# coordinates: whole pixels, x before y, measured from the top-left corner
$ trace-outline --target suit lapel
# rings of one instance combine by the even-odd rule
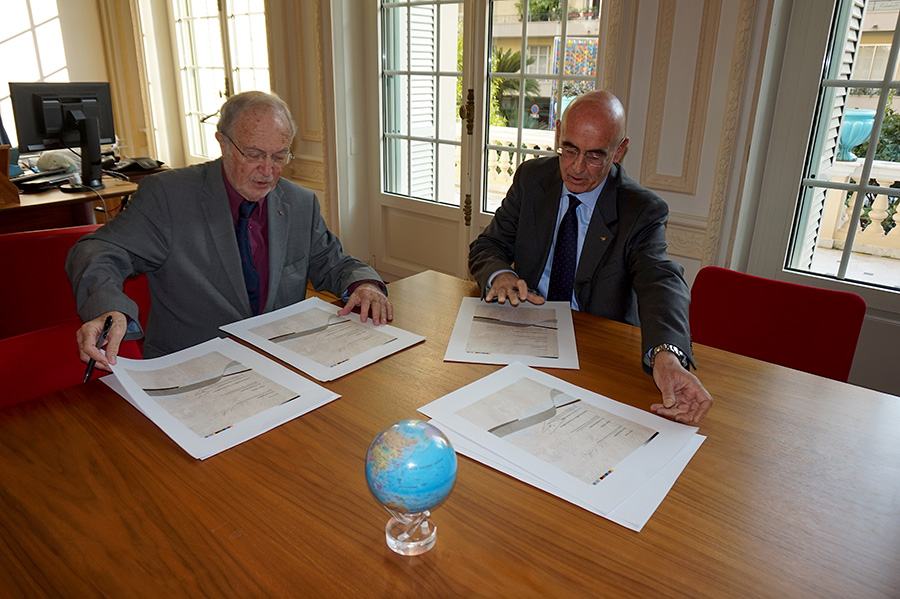
[[[205,215],[207,228],[221,262],[223,276],[227,281],[243,310],[248,316],[252,314],[240,264],[240,256],[237,246],[235,228],[226,190],[222,178],[223,177],[221,159],[211,162],[206,172],[206,179],[200,195],[200,202]],[[210,272],[210,280],[221,280],[222,277],[215,278]]]
[[[285,262],[287,243],[287,224],[289,220],[289,207],[283,200],[283,193],[277,185],[267,196],[267,215],[268,237],[269,267],[269,289],[264,311],[271,311],[274,306],[283,266]]]
[[[599,196],[588,227],[576,273],[574,285],[579,304],[583,304],[580,297],[582,289],[590,289],[590,281],[608,248],[612,246],[614,239],[614,234],[611,228],[617,220],[617,191],[619,179],[619,166],[614,165],[607,178],[603,190]]]
[[[541,186],[542,193],[535,205],[534,221],[537,225],[536,238],[536,248],[539,248],[541,258],[538,264],[539,268],[536,272],[535,281],[539,280],[548,260],[554,236],[562,186],[562,182],[559,171],[558,163],[554,162],[550,175]]]

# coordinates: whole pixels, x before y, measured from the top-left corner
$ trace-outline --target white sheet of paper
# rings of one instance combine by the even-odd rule
[[[454,431],[488,453],[502,458],[605,515],[654,477],[691,439],[697,429],[612,400],[516,362],[418,409],[436,421],[440,427]],[[516,421],[528,426],[503,437],[492,431]],[[545,407],[554,394],[556,403],[552,408]]]
[[[620,525],[635,531],[640,532],[649,520],[706,437],[695,433],[691,439],[664,467],[645,484],[605,515],[589,504],[584,502],[547,482],[518,467],[514,464],[496,455],[490,454],[470,440],[449,429],[441,427],[440,423],[433,420],[430,422],[440,428],[447,435],[456,451],[535,487],[550,493],[593,513],[604,517]]]
[[[113,375],[102,379],[152,421],[194,458],[203,459],[232,447],[338,398],[336,394],[289,370],[247,347],[229,339],[216,339],[155,359],[131,360],[120,357],[112,368]]]
[[[375,326],[369,318],[365,323],[360,322],[360,315],[351,313],[343,317],[336,315],[340,308],[314,297],[272,312],[222,326],[221,330],[244,340],[321,381],[331,381],[422,341],[425,337],[388,325]]]
[[[571,308],[567,302],[546,302],[540,306],[525,302],[514,308],[511,304],[487,303],[478,298],[463,298],[445,355],[445,361],[451,361],[496,364],[508,364],[519,362],[530,366],[575,369],[579,366]]]

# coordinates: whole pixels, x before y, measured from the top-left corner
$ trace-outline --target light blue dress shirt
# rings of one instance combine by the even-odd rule
[[[579,261],[588,227],[598,199],[605,185],[605,179],[600,185],[591,191],[580,194],[574,194],[581,203],[576,209],[577,225],[577,261]],[[554,238],[548,259],[538,285],[538,291],[542,297],[547,297],[557,235],[561,221],[567,210],[569,202],[568,197],[570,193],[563,183],[554,233]],[[571,309],[579,310],[574,290],[571,299]]]
[[[581,203],[576,209],[576,214],[578,227],[577,234],[577,261],[579,261],[588,227],[598,199],[605,185],[606,179],[594,189],[580,194],[574,194]],[[537,291],[543,298],[547,297],[556,239],[560,223],[568,208],[568,197],[570,193],[563,182],[562,190],[554,232],[554,238],[551,245],[549,257],[539,282]],[[494,277],[503,272],[515,272],[509,269],[502,269],[492,274],[488,281],[488,289],[493,283]],[[571,303],[571,308],[577,310],[579,309],[573,288]]]

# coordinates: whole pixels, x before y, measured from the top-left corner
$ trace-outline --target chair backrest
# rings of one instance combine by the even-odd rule
[[[0,338],[10,337],[52,326],[76,317],[77,313],[72,290],[64,269],[66,257],[69,250],[79,238],[97,229],[99,225],[80,226],[45,230],[17,232],[0,235],[0,280],[5,290],[0,296]]]
[[[866,310],[865,301],[856,294],[779,281],[712,266],[700,270],[691,289],[690,322],[692,338],[695,342],[841,381],[848,379]]]
[[[97,229],[100,224],[57,229],[20,232],[0,235],[0,277],[4,291],[0,297],[0,353],[4,358],[0,363],[0,374],[6,383],[0,393],[0,407],[37,397],[82,382],[85,365],[79,361],[75,343],[75,333],[82,324],[77,314],[73,294],[64,267],[67,254],[72,245],[83,236]],[[124,292],[139,305],[141,326],[145,327],[150,304],[149,288],[145,274],[125,280]],[[142,356],[142,340],[122,342],[119,356],[138,359]],[[104,372],[97,370],[95,376],[102,376]]]

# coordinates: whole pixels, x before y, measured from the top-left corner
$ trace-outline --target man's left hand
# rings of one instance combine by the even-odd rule
[[[343,308],[338,311],[338,315],[344,316],[350,313],[358,305],[360,309],[360,321],[365,323],[371,311],[372,323],[376,325],[386,324],[393,319],[392,304],[378,286],[372,283],[362,283],[356,287]]]
[[[658,353],[654,362],[653,373],[654,381],[661,393],[662,403],[653,404],[650,408],[652,412],[684,424],[698,424],[709,410],[713,402],[712,397],[696,377],[682,366],[677,356],[673,353],[665,351]]]

